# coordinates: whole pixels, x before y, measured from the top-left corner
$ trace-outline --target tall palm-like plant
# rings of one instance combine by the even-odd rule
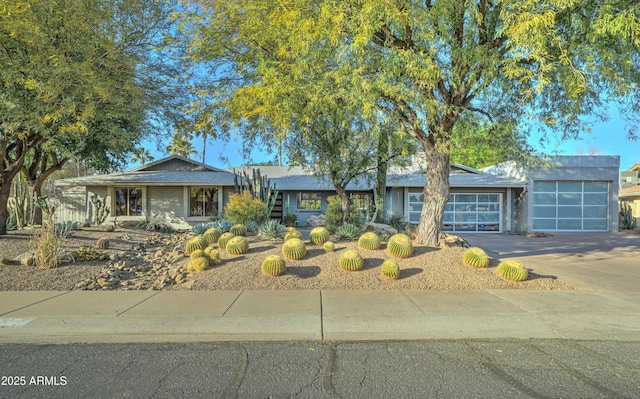
[[[142,166],[143,165],[147,162],[155,160],[154,159],[154,158],[146,148],[140,147],[135,150],[132,157],[131,162],[140,162]]]
[[[189,159],[192,154],[197,154],[197,152],[191,143],[191,139],[190,135],[180,132],[176,132],[173,137],[171,141],[167,147],[168,152],[173,155],[179,155]]]

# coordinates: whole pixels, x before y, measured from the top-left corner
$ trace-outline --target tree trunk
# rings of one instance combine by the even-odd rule
[[[346,190],[342,187],[338,185],[336,185],[336,191],[341,200],[341,204],[343,215],[343,224],[346,224],[350,222],[350,206],[349,199],[347,195]]]
[[[372,221],[377,222],[382,222],[384,219],[384,211],[386,188],[386,181],[388,169],[389,155],[389,136],[385,132],[381,132],[378,143],[377,153],[376,184],[374,191],[374,198],[375,212],[372,218]]]
[[[420,219],[415,240],[417,244],[423,244],[433,246],[439,246],[443,223],[444,208],[449,198],[449,188],[450,156],[448,152],[440,150],[431,143],[426,144],[422,143],[425,150],[427,165],[427,181],[423,189],[424,197],[424,201]]]

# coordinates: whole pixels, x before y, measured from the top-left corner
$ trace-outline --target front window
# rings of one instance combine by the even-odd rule
[[[143,216],[143,192],[142,188],[136,187],[117,187],[115,190],[115,216]]]
[[[189,187],[190,197],[189,202],[190,206],[189,215],[191,217],[205,217],[218,215],[218,188]]]
[[[298,201],[297,208],[300,211],[312,211],[321,209],[321,193],[300,193],[298,197]]]

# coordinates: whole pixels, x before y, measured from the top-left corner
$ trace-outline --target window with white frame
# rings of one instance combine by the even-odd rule
[[[468,232],[502,232],[502,216],[501,212],[502,194],[498,193],[452,193],[446,205],[443,220],[443,228],[445,231]],[[409,223],[419,223],[424,197],[423,193],[409,193]]]

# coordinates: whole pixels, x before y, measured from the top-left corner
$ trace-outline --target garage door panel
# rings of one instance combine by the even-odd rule
[[[591,230],[604,231],[608,230],[609,220],[609,183],[600,181],[593,182],[583,181],[535,181],[533,199],[533,230],[567,230],[571,231],[582,230]]]

